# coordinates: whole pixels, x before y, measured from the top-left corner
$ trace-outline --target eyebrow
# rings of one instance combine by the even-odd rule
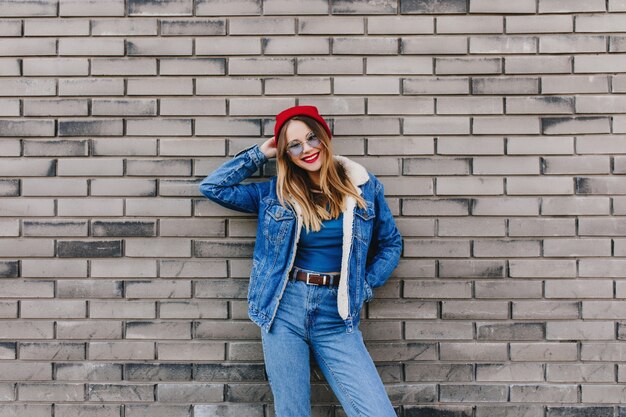
[[[315,135],[315,134],[311,129],[305,136],[305,140],[309,138],[311,135]],[[294,142],[300,142],[300,140],[296,139],[291,139],[293,140],[288,140],[287,145],[288,146]]]

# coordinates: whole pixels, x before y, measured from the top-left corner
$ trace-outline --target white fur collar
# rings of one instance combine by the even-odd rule
[[[343,156],[335,155],[334,158],[344,167],[349,178],[353,184],[357,187],[366,183],[369,179],[369,175],[366,169],[361,165],[356,162],[349,159]]]

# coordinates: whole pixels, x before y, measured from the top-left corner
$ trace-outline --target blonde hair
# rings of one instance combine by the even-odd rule
[[[359,206],[363,208],[367,205],[356,188],[349,179],[343,165],[333,159],[330,138],[324,128],[315,120],[306,116],[295,116],[286,122],[280,130],[277,140],[277,192],[280,203],[284,206],[294,201],[298,203],[302,209],[303,224],[307,231],[320,231],[323,220],[336,219],[345,208],[346,197],[351,196],[355,198]],[[320,140],[320,147],[324,148],[320,172],[320,187],[322,194],[326,197],[328,206],[316,203],[313,190],[316,186],[311,180],[307,172],[292,162],[287,152],[287,140],[286,136],[287,126],[294,120],[298,120],[306,124]]]

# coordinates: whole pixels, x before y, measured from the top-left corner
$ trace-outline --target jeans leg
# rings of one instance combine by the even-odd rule
[[[361,331],[357,328],[349,334],[337,311],[336,291],[328,291],[327,301],[320,304],[311,335],[312,348],[315,359],[330,385],[348,417],[397,417],[395,412],[371,357],[364,343]]]
[[[300,299],[307,294],[300,292],[289,283],[278,312],[269,333],[261,332],[265,366],[273,396],[276,417],[311,417],[310,350],[309,346],[304,336],[304,331],[301,325],[304,314],[303,307],[304,303]]]

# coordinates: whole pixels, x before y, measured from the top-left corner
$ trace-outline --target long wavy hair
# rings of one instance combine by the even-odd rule
[[[346,197],[351,196],[355,198],[359,206],[363,208],[367,205],[356,188],[349,179],[343,165],[333,158],[332,148],[330,138],[325,130],[315,119],[301,115],[292,118],[284,124],[279,133],[277,141],[277,192],[280,203],[284,206],[294,201],[298,203],[302,210],[303,224],[307,231],[320,231],[323,220],[336,219],[345,208]],[[311,181],[307,172],[292,162],[290,157],[287,153],[287,141],[286,134],[287,128],[293,120],[298,120],[306,124],[319,139],[320,145],[325,151],[322,155],[319,187]],[[324,198],[318,198],[319,190]],[[318,190],[317,194],[314,190]]]

